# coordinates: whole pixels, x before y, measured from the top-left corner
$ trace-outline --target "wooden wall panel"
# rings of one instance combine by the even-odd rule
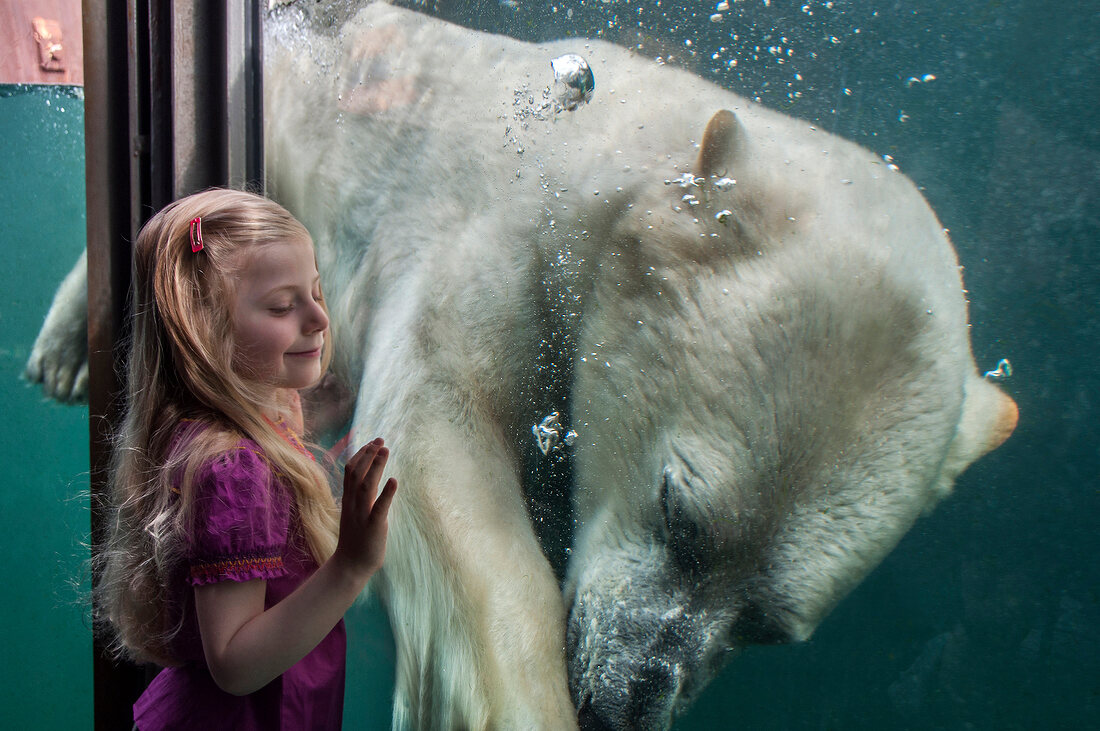
[[[66,84],[83,85],[83,43],[81,17],[81,0],[0,0],[0,83]],[[38,47],[33,34],[32,21],[37,16],[57,21],[61,27],[64,71],[47,71],[40,68]]]

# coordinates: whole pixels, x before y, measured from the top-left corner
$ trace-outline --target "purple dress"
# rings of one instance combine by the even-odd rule
[[[241,439],[236,449],[221,455],[201,467],[195,478],[195,527],[188,553],[188,565],[180,570],[176,603],[182,613],[182,629],[173,646],[183,665],[162,670],[134,705],[135,726],[142,731],[165,729],[303,730],[340,729],[342,718],[345,673],[346,635],[342,619],[314,650],[262,689],[242,697],[223,692],[214,682],[206,665],[196,617],[193,587],[223,581],[266,580],[265,608],[269,608],[293,592],[317,567],[297,532],[291,530],[295,519],[287,486],[273,474],[256,442]]]

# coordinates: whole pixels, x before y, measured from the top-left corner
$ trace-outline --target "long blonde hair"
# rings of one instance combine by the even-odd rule
[[[270,392],[234,368],[234,348],[230,306],[234,290],[234,277],[245,259],[259,247],[278,241],[312,241],[306,229],[287,210],[260,195],[216,188],[180,199],[161,210],[142,228],[134,248],[133,316],[125,394],[125,416],[115,439],[109,479],[109,536],[93,561],[98,570],[95,594],[98,624],[108,632],[111,647],[119,655],[166,665],[177,662],[171,647],[183,619],[172,600],[178,589],[193,496],[192,483],[199,467],[247,436],[259,445],[273,470],[290,488],[296,508],[296,523],[312,556],[321,564],[335,549],[339,517],[328,479],[320,466],[285,440],[263,415],[281,408],[270,401]],[[186,449],[172,450],[173,435],[184,418],[195,421]],[[193,253],[189,236],[191,220],[201,216],[202,250]],[[331,361],[332,339],[326,332],[322,354],[322,373]]]

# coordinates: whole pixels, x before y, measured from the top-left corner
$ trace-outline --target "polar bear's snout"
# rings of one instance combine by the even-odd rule
[[[571,690],[578,712],[578,719],[581,730],[608,729],[667,729],[674,715],[703,684],[700,671],[708,654],[708,629],[705,617],[677,608],[658,616],[650,607],[625,600],[603,605],[595,596],[578,605],[569,626],[568,639],[572,665]],[[583,630],[594,626],[600,628],[593,632]]]
[[[739,609],[715,601],[706,588],[669,586],[669,577],[653,565],[648,568],[633,566],[630,574],[604,580],[590,592],[585,592],[574,605],[567,632],[567,650],[570,666],[571,691],[582,731],[600,729],[668,729],[677,714],[688,706],[713,677],[747,644],[768,644],[792,641],[792,635],[752,600]]]

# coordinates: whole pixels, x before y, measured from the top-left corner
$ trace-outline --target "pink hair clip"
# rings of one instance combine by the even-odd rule
[[[195,217],[190,222],[190,231],[189,229],[191,248],[193,253],[203,250],[203,243],[201,225],[201,217]]]

